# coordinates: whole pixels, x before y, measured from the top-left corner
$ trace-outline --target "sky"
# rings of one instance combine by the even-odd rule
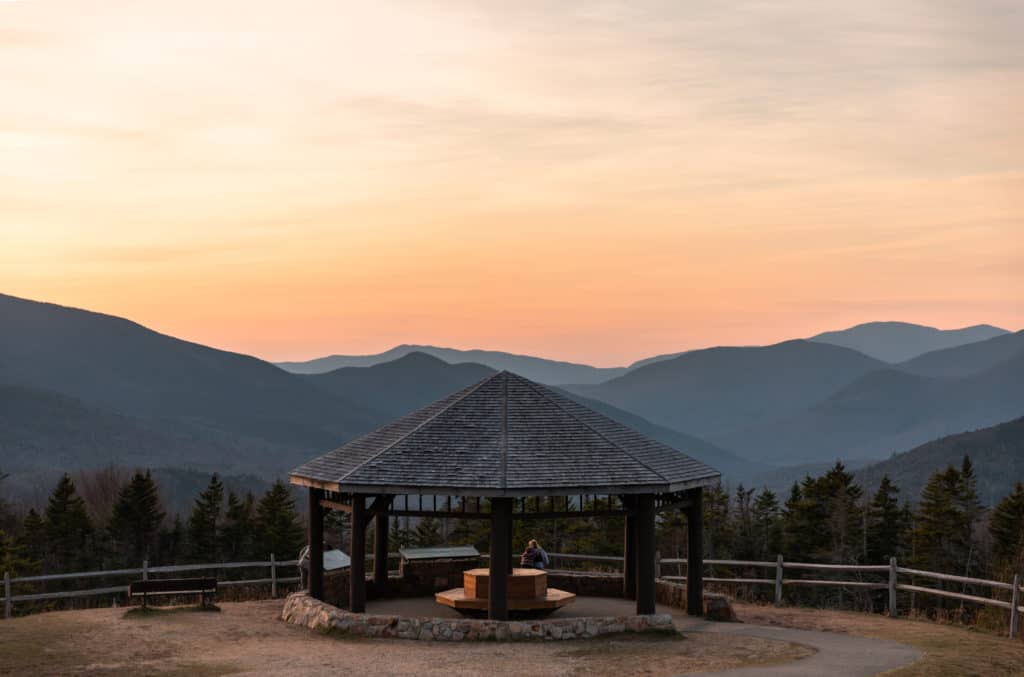
[[[611,366],[657,354],[712,345],[768,343],[874,320],[901,320],[948,328],[982,323],[1024,329],[1024,4],[1018,0],[862,1],[471,2],[196,2],[0,0],[0,292],[125,316],[173,336],[275,360],[379,352],[401,342],[498,349]]]

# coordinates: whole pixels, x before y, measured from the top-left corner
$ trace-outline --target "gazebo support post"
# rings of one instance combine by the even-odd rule
[[[641,494],[636,497],[636,535],[637,551],[636,589],[637,615],[655,614],[655,510],[653,494]]]
[[[634,511],[636,504],[632,496],[623,496],[623,504],[626,509],[626,524],[623,534],[623,599],[637,599],[637,519]]]
[[[374,593],[379,596],[387,592],[388,584],[388,515],[386,509],[380,509],[374,515],[374,564],[373,573]]]
[[[687,574],[687,613],[692,616],[703,616],[703,490],[701,486],[690,490],[691,503],[687,511],[688,541]]]
[[[351,518],[352,531],[351,538],[350,591],[349,600],[351,613],[365,613],[366,593],[365,563],[366,559],[366,496],[359,494],[353,494]]]
[[[308,515],[308,537],[309,551],[308,574],[308,591],[310,596],[319,600],[323,600],[323,550],[324,528],[324,513],[320,502],[324,494],[323,489],[309,488]]]
[[[512,530],[512,516],[513,498],[499,497],[491,500],[491,535],[490,544],[488,618],[492,620],[508,620],[507,586],[508,568],[511,559],[510,541]]]

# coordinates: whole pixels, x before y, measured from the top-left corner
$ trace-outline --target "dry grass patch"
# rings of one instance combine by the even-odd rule
[[[1024,675],[1024,641],[1008,639],[985,633],[923,620],[891,619],[883,616],[862,613],[794,608],[777,608],[736,604],[737,613],[744,622],[782,626],[800,629],[847,633],[866,637],[898,641],[919,649],[926,654],[923,659],[911,665],[886,673],[895,677],[912,677],[1017,676]]]
[[[809,655],[810,649],[784,641],[748,638],[741,640],[711,633],[691,633],[684,637],[658,636],[632,636],[580,641],[512,643],[478,642],[453,643],[337,638],[327,636],[279,621],[281,601],[221,603],[221,613],[196,613],[194,607],[125,612],[124,608],[56,612],[0,621],[0,675],[196,675],[210,677],[229,674],[294,676],[351,674],[360,675],[535,675],[539,664],[546,675],[644,675],[661,676],[788,661]]]

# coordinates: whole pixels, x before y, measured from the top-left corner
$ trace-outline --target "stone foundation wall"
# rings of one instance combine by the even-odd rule
[[[725,595],[703,592],[703,606],[702,615],[709,620],[725,622],[734,622],[738,620],[729,600]],[[686,588],[684,584],[657,579],[655,589],[656,603],[684,610],[687,610]]]
[[[667,614],[638,616],[572,618],[549,620],[519,621],[497,621],[477,619],[452,619],[409,617],[387,615],[353,614],[299,592],[286,598],[281,618],[285,621],[327,633],[372,637],[388,637],[429,641],[507,641],[587,639],[609,634],[650,632],[657,633],[676,633],[671,617]]]

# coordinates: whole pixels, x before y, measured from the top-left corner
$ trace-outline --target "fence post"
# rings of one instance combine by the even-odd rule
[[[779,608],[782,604],[783,584],[783,569],[784,567],[782,554],[778,554],[776,562],[775,585],[775,606]]]
[[[5,618],[8,619],[12,616],[12,608],[10,575],[10,571],[5,571],[4,576]]]
[[[1010,608],[1010,640],[1017,636],[1017,631],[1020,625],[1021,615],[1017,607],[1021,605],[1021,574],[1014,575],[1014,593],[1011,597]]]
[[[890,561],[888,588],[889,594],[889,616],[894,618],[897,617],[897,579],[898,575],[897,564],[897,559],[891,556]]]
[[[270,557],[271,579],[271,590],[272,598],[277,598],[277,580],[276,563],[275,554],[271,552]]]
[[[148,578],[148,559],[144,559],[142,565],[142,580],[147,582]]]

